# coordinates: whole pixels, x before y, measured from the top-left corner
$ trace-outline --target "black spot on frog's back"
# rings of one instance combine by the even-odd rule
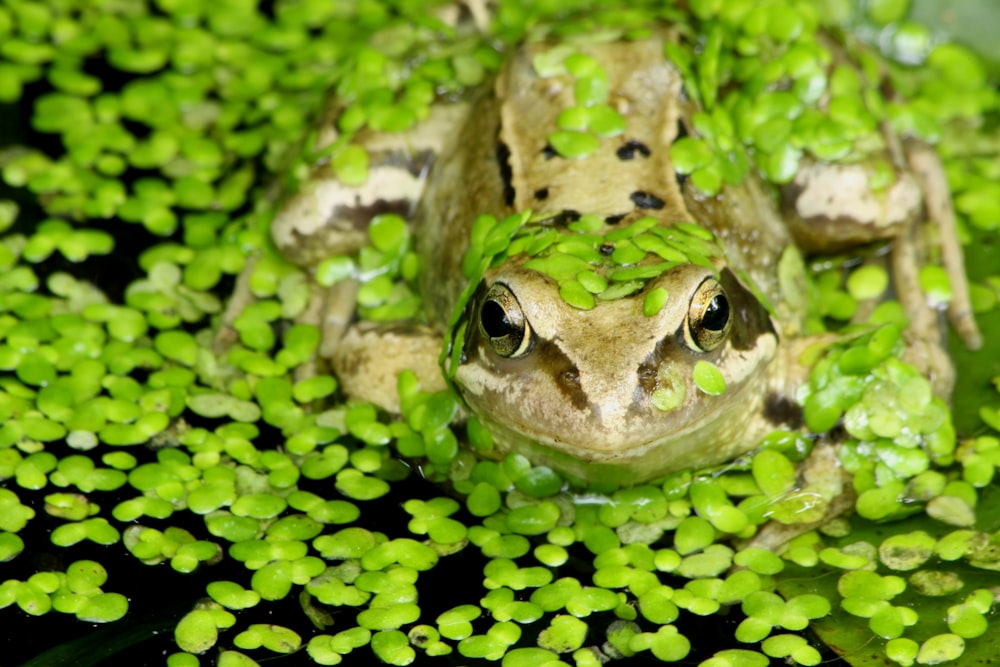
[[[663,209],[665,205],[664,200],[651,193],[643,191],[636,191],[630,194],[630,198],[635,205],[639,208],[657,210]]]
[[[496,158],[503,187],[503,195],[506,206],[513,206],[516,194],[513,185],[513,174],[509,159],[511,154],[509,148],[504,142],[497,142]]]
[[[564,209],[548,220],[548,223],[554,226],[560,227],[564,227],[575,221],[579,220],[581,216],[580,212],[572,209]]]
[[[644,157],[650,157],[651,151],[648,146],[636,140],[628,140],[616,150],[616,154],[619,160],[626,161],[632,160],[638,155]]]

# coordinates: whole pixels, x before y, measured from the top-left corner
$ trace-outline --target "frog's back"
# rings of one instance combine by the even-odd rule
[[[686,133],[693,108],[684,95],[680,74],[664,56],[665,33],[649,39],[605,43],[574,47],[530,44],[519,47],[510,57],[496,80],[479,94],[464,128],[456,128],[454,139],[435,164],[416,216],[418,249],[426,261],[424,294],[431,323],[442,325],[464,287],[461,266],[474,220],[484,212],[499,217],[528,210],[570,222],[581,214],[594,214],[609,221],[608,230],[651,215],[665,225],[696,221],[718,237],[735,265],[771,267],[752,278],[766,294],[774,288],[773,265],[788,241],[785,229],[773,215],[759,215],[759,202],[743,191],[706,199],[693,186],[677,176],[670,154],[671,145]],[[596,149],[584,157],[563,157],[552,146],[552,136],[560,127],[560,114],[586,106],[614,111],[625,120],[623,133],[598,138]],[[560,60],[569,55],[593,64],[593,75],[545,72],[548,65],[560,69]],[[598,89],[605,80],[608,89],[603,103]]]

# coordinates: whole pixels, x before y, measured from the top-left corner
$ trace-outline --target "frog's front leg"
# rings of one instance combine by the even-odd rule
[[[401,411],[396,383],[399,375],[405,369],[414,372],[423,390],[433,392],[444,390],[446,386],[438,360],[443,342],[441,334],[426,326],[410,322],[355,322],[359,281],[348,278],[324,289],[315,288],[309,306],[300,319],[320,326],[321,344],[316,358],[302,370],[307,376],[328,370],[320,365],[328,365],[337,377],[342,392],[349,397],[370,402],[390,413],[397,414]]]
[[[807,521],[785,524],[773,519],[762,525],[753,536],[741,544],[739,548],[756,547],[780,554],[782,547],[799,535],[821,527],[838,517],[845,515],[853,509],[857,496],[852,486],[850,476],[840,463],[836,446],[826,442],[818,442],[808,457],[799,466],[796,493],[803,497],[802,503],[806,511],[818,515]],[[810,498],[812,502],[806,502],[804,498]]]
[[[397,383],[398,375],[405,370],[411,370],[420,381],[421,390],[435,392],[447,389],[438,360],[442,345],[442,335],[426,326],[410,323],[395,324],[360,322],[347,328],[342,338],[323,352],[330,362],[339,380],[341,388],[346,395],[370,402],[391,413],[398,414],[400,410]]]

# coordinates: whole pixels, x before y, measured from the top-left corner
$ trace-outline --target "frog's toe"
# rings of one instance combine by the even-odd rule
[[[955,382],[955,370],[954,365],[946,349],[938,341],[928,340],[922,337],[913,337],[907,344],[902,356],[903,360],[917,368],[922,374],[930,380],[932,389],[934,394],[946,400],[950,398]]]

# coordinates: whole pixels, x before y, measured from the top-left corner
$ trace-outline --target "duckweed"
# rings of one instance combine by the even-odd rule
[[[663,661],[688,660],[693,643],[671,624],[739,602],[745,616],[735,636],[761,649],[722,649],[700,663],[706,667],[765,665],[769,657],[816,665],[821,656],[796,632],[830,612],[829,600],[774,589],[788,569],[833,567],[833,601],[884,641],[884,655],[902,666],[961,660],[988,631],[992,599],[985,587],[970,593],[948,564],[995,570],[991,539],[976,523],[994,478],[996,438],[959,441],[929,383],[898,359],[903,338],[899,304],[876,307],[873,330],[851,327],[818,359],[802,399],[806,426],[818,433],[843,425],[842,466],[853,475],[858,514],[894,530],[862,547],[838,540],[832,530],[796,537],[779,552],[719,544],[728,534],[750,539],[770,515],[786,519],[808,496],[795,477],[807,445],[769,447],[708,476],[681,473],[656,484],[596,493],[520,457],[478,462],[460,446],[466,436],[481,453],[492,451],[492,437],[479,421],[453,426],[459,407],[453,395],[403,390],[405,422],[392,422],[368,404],[339,405],[338,382],[310,365],[322,339],[318,327],[290,321],[308,309],[310,277],[327,286],[358,279],[361,317],[378,321],[412,318],[420,309],[415,289],[418,262],[404,220],[393,214],[377,216],[368,227],[368,246],[356,257],[328,256],[312,276],[267,254],[255,256],[276,202],[257,182],[302,179],[320,160],[345,185],[360,185],[377,167],[355,138],[365,129],[407,129],[426,114],[436,90],[450,96],[491,75],[502,58],[490,44],[514,43],[530,24],[540,37],[569,36],[580,45],[553,50],[535,69],[570,85],[574,98],[548,139],[551,150],[579,158],[628,130],[598,63],[582,53],[581,35],[637,37],[654,9],[549,17],[547,8],[506,5],[489,27],[448,27],[405,8],[283,3],[270,16],[245,3],[193,12],[185,3],[161,3],[162,22],[139,12],[14,4],[0,19],[0,98],[10,100],[39,89],[31,125],[66,146],[64,155],[19,149],[0,159],[4,183],[36,198],[42,214],[2,201],[0,387],[0,560],[19,566],[38,521],[54,521],[50,539],[60,550],[91,541],[149,564],[168,561],[178,577],[226,561],[225,578],[207,584],[208,597],[176,623],[170,666],[184,667],[218,646],[219,665],[256,664],[239,650],[288,654],[301,648],[318,664],[338,664],[354,651],[402,666],[421,653],[498,660],[504,667],[569,662],[585,665],[646,652]],[[928,62],[916,77],[889,63],[885,74],[914,104],[883,100],[868,47],[853,44],[844,55],[864,71],[828,66],[829,52],[813,39],[819,19],[809,3],[785,0],[754,9],[747,3],[697,2],[670,19],[688,22],[668,52],[703,111],[670,151],[678,172],[708,196],[756,169],[775,182],[788,182],[803,158],[859,160],[879,140],[879,123],[937,139],[937,125],[993,104],[985,72],[971,54],[904,23],[904,2],[868,3],[867,18]],[[646,318],[659,315],[671,296],[650,282],[679,262],[710,266],[719,253],[710,234],[690,223],[662,229],[643,218],[621,228],[586,214],[556,232],[552,219],[524,212],[502,220],[480,218],[463,268],[472,287],[487,268],[520,253],[556,283],[568,304],[583,309],[638,293]],[[86,622],[112,622],[127,614],[129,601],[101,563],[75,560],[64,572],[44,571],[0,585],[0,606],[16,606],[30,616],[67,612]],[[820,302],[807,327],[842,326],[887,291],[887,272],[865,264],[849,273],[819,269]],[[963,232],[996,227],[995,175],[985,159],[965,167],[955,150],[946,156]],[[331,635],[238,619],[232,613],[294,596],[314,622],[335,606],[359,624]],[[99,288],[60,269],[66,263],[104,273],[135,225],[143,225],[152,246],[139,252],[131,285]],[[429,623],[426,571],[473,562],[472,596]],[[322,154],[295,150],[329,86],[343,102],[338,139]],[[451,483],[458,500],[423,491],[396,503],[406,473],[387,444],[429,479]],[[925,610],[891,604],[906,591],[943,600],[948,633],[927,637]],[[944,304],[951,289],[938,267],[925,267],[919,281],[931,300]],[[702,363],[692,379],[705,394],[725,392],[722,370]],[[77,66],[101,57],[124,80],[115,87]],[[230,312],[218,294],[231,283],[257,300]],[[685,397],[659,388],[653,398],[661,410],[676,409]],[[949,527],[939,534],[903,523],[912,515]],[[992,406],[978,408],[987,427],[1000,425]],[[995,285],[985,281],[976,302],[984,310]],[[452,318],[457,331],[471,289]],[[888,166],[873,186],[887,185]]]
[[[557,615],[552,620],[549,626],[539,634],[538,643],[541,648],[558,653],[566,653],[574,651],[582,646],[588,631],[587,624],[573,616]]]
[[[946,633],[933,636],[921,644],[915,660],[920,664],[938,664],[957,659],[964,652],[965,644],[963,638],[955,634]]]
[[[174,633],[177,644],[181,649],[190,653],[200,654],[207,651],[215,645],[218,639],[218,629],[231,627],[235,622],[235,616],[218,608],[195,609],[185,615],[177,624]]]
[[[455,306],[450,334],[456,331],[466,307],[483,272],[513,256],[523,254],[529,257],[524,266],[547,275],[557,282],[561,296],[569,305],[582,310],[590,310],[601,300],[619,299],[640,291],[648,282],[681,263],[689,262],[711,267],[710,259],[721,254],[710,233],[698,226],[679,224],[665,228],[652,217],[641,218],[622,228],[592,215],[584,215],[561,231],[553,227],[554,222],[543,214],[536,219],[526,212],[509,216],[501,221],[488,215],[479,216],[472,230],[470,246],[463,260],[463,271],[470,284]],[[665,302],[666,295],[662,288],[654,288],[644,298],[644,307],[651,318]],[[568,135],[594,138],[574,131],[559,131],[552,136]],[[708,382],[714,391],[719,391],[718,380]]]
[[[697,387],[704,393],[715,396],[723,394],[726,389],[726,384],[725,379],[720,369],[710,362],[700,360],[694,364],[693,373],[693,379]]]

